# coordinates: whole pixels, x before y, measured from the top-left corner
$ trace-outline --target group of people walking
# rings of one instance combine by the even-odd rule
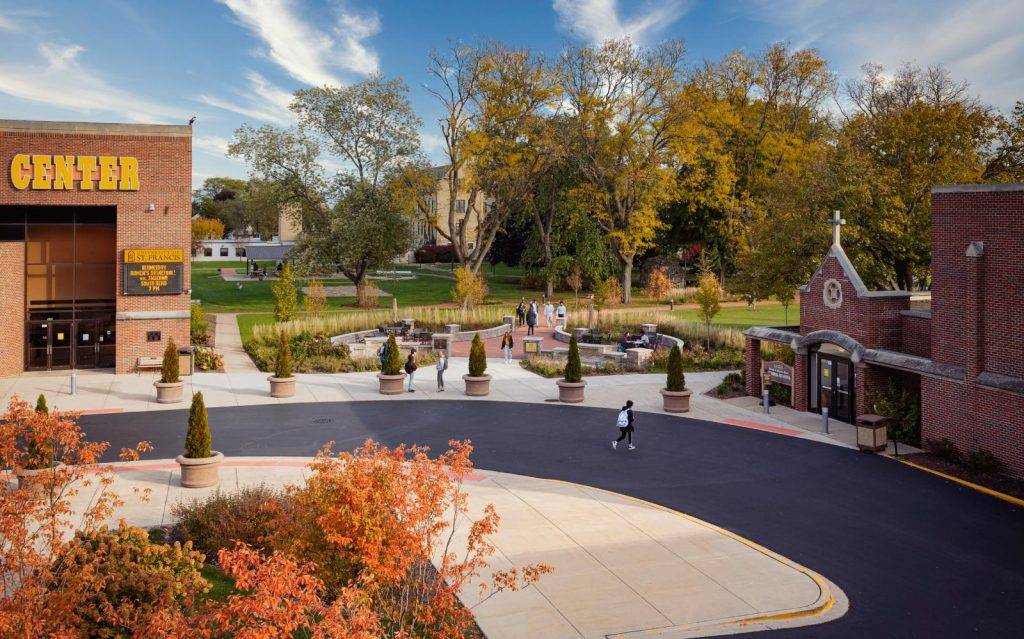
[[[532,335],[538,322],[539,312],[543,310],[546,326],[559,325],[564,325],[567,311],[564,301],[559,301],[557,308],[550,299],[545,298],[543,308],[539,307],[536,300],[532,300],[528,303],[523,297],[516,308],[516,318],[518,326],[527,326],[527,335]]]

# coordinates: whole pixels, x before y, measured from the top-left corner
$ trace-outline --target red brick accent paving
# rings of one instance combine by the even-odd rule
[[[554,327],[545,327],[541,324],[535,328],[534,333],[536,337],[543,337],[542,348],[546,350],[559,346],[568,346],[554,339]],[[523,351],[523,338],[527,337],[527,327],[517,327],[513,333],[514,346],[513,351],[513,357],[518,359],[522,357]],[[483,340],[487,357],[502,358],[504,354],[500,348],[501,336]],[[451,344],[451,356],[458,357],[468,357],[472,341],[464,341]]]

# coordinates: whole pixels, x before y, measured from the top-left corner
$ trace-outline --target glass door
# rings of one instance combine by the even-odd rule
[[[101,368],[114,368],[116,364],[116,341],[115,320],[112,318],[97,323],[97,347],[98,359],[97,366]]]
[[[829,354],[819,353],[817,357],[817,386],[818,390],[816,412],[821,412],[821,408],[828,408],[830,417],[842,421],[853,422],[853,366],[848,359]]]
[[[26,346],[26,370],[46,370],[49,366],[49,335],[50,321],[34,321],[28,323]]]
[[[57,320],[49,322],[50,338],[50,354],[49,369],[63,369],[72,367],[73,347],[73,322]]]
[[[98,350],[99,344],[97,336],[97,322],[85,320],[75,322],[76,329],[75,340],[75,368],[96,368],[98,364]]]

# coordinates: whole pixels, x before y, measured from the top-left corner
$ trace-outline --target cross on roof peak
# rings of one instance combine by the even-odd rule
[[[840,244],[840,232],[841,226],[846,224],[846,220],[841,217],[841,211],[835,210],[831,219],[830,222],[833,228],[833,244],[839,246]]]

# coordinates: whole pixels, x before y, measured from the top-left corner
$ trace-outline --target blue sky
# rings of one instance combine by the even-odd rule
[[[423,144],[428,152],[436,148],[436,107],[423,87],[428,52],[456,40],[496,39],[518,46],[528,46],[555,58],[569,42],[593,42],[628,35],[642,45],[676,37],[686,40],[689,63],[718,58],[735,48],[755,52],[777,41],[819,49],[842,79],[854,77],[860,65],[871,60],[891,68],[905,61],[946,65],[958,79],[970,80],[974,94],[1003,111],[1024,95],[1024,0],[905,0],[899,3],[828,0],[747,0],[738,2],[683,0],[363,0],[109,0],[33,2],[0,0],[0,118],[181,123],[198,114],[194,135],[194,185],[213,175],[244,176],[246,167],[223,153],[234,129],[243,123],[288,125],[294,120],[286,107],[290,92],[310,84],[354,82],[375,71],[404,78],[410,86],[413,104],[424,121]]]

